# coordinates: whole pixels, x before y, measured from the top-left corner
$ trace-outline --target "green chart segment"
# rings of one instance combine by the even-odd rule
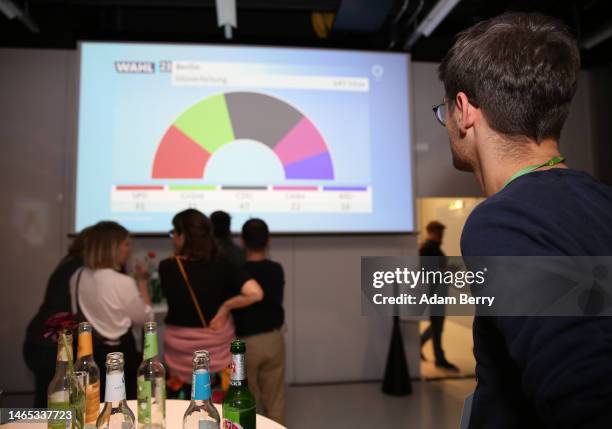
[[[249,139],[263,143],[278,157],[284,168],[286,179],[334,179],[334,173],[332,161],[327,144],[312,121],[292,106],[278,98],[255,92],[233,92],[209,97],[195,104],[182,113],[166,131],[157,149],[152,170],[152,177],[156,179],[169,178],[199,179],[205,177],[206,166],[213,153],[223,146],[239,139]]]

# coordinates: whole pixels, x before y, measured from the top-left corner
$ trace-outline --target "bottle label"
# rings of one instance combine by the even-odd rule
[[[158,347],[157,332],[147,332],[145,335],[145,339],[143,359],[145,360],[150,359],[158,355]]]
[[[206,370],[201,369],[194,371],[192,378],[192,400],[207,400],[211,398],[210,373]]]
[[[241,425],[227,418],[224,418],[223,420],[223,424],[222,429],[245,429]],[[236,415],[237,419],[239,417],[237,413],[236,412],[237,416]]]
[[[107,375],[106,379],[105,402],[117,402],[126,399],[125,386],[124,375],[123,371],[114,371]]]
[[[232,361],[230,366],[231,368],[231,381],[234,382],[242,381],[246,380],[245,365],[245,354],[232,354]]]
[[[200,420],[198,425],[198,429],[218,429],[219,427],[217,423],[212,421]]]
[[[93,354],[92,337],[91,332],[81,332],[78,337],[78,341],[77,358],[82,358],[80,357],[88,356]]]
[[[137,380],[137,391],[138,413],[138,422],[142,424],[151,424],[151,410],[152,388],[150,380],[145,380],[144,376],[140,376]]]
[[[99,380],[95,382],[88,385],[86,389],[86,415],[85,422],[95,424],[99,413],[100,413],[100,382]]]

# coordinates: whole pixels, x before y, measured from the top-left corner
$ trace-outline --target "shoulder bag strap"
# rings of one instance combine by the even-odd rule
[[[191,285],[186,272],[184,268],[181,260],[179,256],[174,256],[177,263],[182,276],[189,292],[203,327],[206,329],[207,325],[201,309]]]

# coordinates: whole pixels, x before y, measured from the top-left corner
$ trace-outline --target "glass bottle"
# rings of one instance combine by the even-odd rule
[[[165,370],[159,359],[158,350],[157,326],[156,322],[146,322],[144,328],[144,347],[143,360],[138,369],[137,378],[138,429],[161,429],[165,428],[165,401],[166,397],[165,382]]]
[[[192,382],[191,401],[183,417],[183,429],[220,429],[220,417],[218,412],[211,399],[211,393],[209,365],[210,359],[208,351],[203,350],[193,352],[193,371]]]
[[[96,426],[99,429],[135,429],[135,418],[133,413],[127,405],[125,388],[124,371],[124,362],[123,353],[119,352],[116,352],[107,354],[106,361],[107,371],[105,393],[105,404],[97,419]]]
[[[100,371],[93,356],[92,328],[91,324],[87,322],[81,322],[78,327],[78,340],[77,359],[75,365],[75,371],[82,371],[87,373],[87,378],[85,394],[86,401],[85,422],[85,428],[91,428],[95,427],[100,408]]]
[[[55,373],[48,387],[48,402],[47,407],[52,410],[66,411],[70,409],[70,400],[71,382],[69,372],[69,363],[72,359],[73,351],[72,353],[73,337],[71,332],[67,331],[58,336],[58,341],[56,365]],[[70,426],[70,420],[64,419],[48,419],[48,429],[64,429]]]
[[[256,425],[256,402],[254,397],[248,386],[245,363],[246,345],[244,341],[240,340],[235,340],[231,342],[230,351],[232,355],[231,370],[231,378],[229,390],[225,396],[222,407],[223,411],[223,428],[231,428],[255,429]]]
[[[156,304],[161,302],[163,298],[162,294],[161,283],[159,276],[158,270],[152,272],[149,282],[151,294],[151,299],[152,303]]]

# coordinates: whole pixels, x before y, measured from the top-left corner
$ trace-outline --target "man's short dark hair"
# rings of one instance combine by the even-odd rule
[[[269,230],[267,224],[262,219],[254,218],[246,221],[242,228],[242,239],[247,249],[252,250],[263,250],[267,246],[269,238]]]
[[[454,107],[453,101],[458,92],[464,92],[472,104],[481,109],[490,127],[497,132],[509,137],[520,138],[527,137],[539,142],[546,138],[559,139],[563,125],[568,114],[571,101],[575,93],[580,62],[579,51],[574,38],[563,23],[555,19],[538,14],[516,13],[507,13],[479,23],[460,33],[456,41],[439,66],[439,78],[444,84],[446,96]]]
[[[441,232],[445,230],[446,226],[440,222],[436,221],[432,221],[427,224],[426,229],[428,233]]]
[[[213,232],[215,237],[223,239],[230,237],[230,232],[231,218],[229,214],[223,211],[215,211],[210,215],[210,219],[213,226]]]

